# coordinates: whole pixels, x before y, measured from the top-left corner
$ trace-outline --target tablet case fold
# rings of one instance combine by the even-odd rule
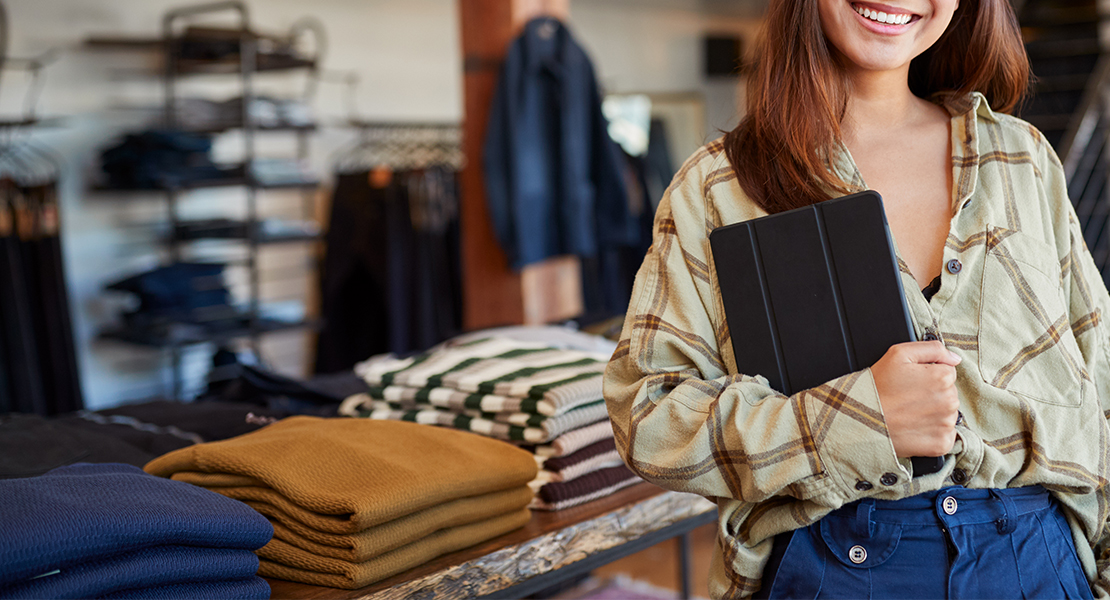
[[[790,395],[875,364],[892,345],[916,339],[880,194],[870,190],[816,204],[715,229],[709,237],[737,367],[741,373],[765,376],[774,390]],[[939,471],[943,458],[912,458],[915,476]]]
[[[773,215],[718,228],[709,237],[737,365],[741,373],[765,375],[773,388],[789,395],[874,364],[891,345],[916,340],[901,283],[897,262],[879,193],[867,191]]]

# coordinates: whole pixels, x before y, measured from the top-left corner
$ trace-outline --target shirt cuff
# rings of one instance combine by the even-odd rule
[[[907,484],[911,479],[911,472],[897,457],[886,426],[878,393],[870,368],[835,379],[819,389],[829,396],[825,399],[817,394],[811,395],[809,403],[815,432],[826,430],[817,435],[819,456],[825,464],[826,470],[836,481],[847,501]]]

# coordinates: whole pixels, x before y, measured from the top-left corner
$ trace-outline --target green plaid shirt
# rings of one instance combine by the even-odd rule
[[[1068,197],[1061,164],[1040,132],[1021,120],[991,111],[981,94],[946,99],[952,120],[953,218],[944,253],[943,285],[930,302],[918,291],[922,288],[901,262],[903,284],[918,337],[934,334],[963,359],[957,370],[962,415],[956,444],[941,472],[913,479],[909,462],[896,458],[869,368],[787,397],[772,390],[762,376],[737,373],[707,237],[713,228],[765,215],[740,189],[719,142],[709,144],[686,162],[662,200],[655,219],[654,242],[639,272],[620,343],[607,368],[604,390],[620,453],[636,473],[664,487],[703,495],[719,503],[719,530],[709,586],[714,597],[746,597],[758,589],[773,535],[810,524],[842,505],[866,497],[894,500],[959,483],[979,489],[1041,485],[1051,490],[1066,510],[1081,561],[1100,598],[1110,592],[1110,556],[1100,550],[1107,531],[1110,432],[1104,411],[1110,407],[1110,371],[1107,324],[1103,320],[1110,298],[1085,246]],[[858,170],[846,152],[831,167],[863,190]]]

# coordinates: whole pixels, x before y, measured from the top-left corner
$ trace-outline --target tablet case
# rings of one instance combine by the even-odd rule
[[[764,375],[774,389],[789,395],[875,364],[893,344],[916,340],[880,195],[873,191],[867,191],[715,229],[709,237],[738,370],[742,373]],[[941,459],[914,459],[915,476],[940,469]]]

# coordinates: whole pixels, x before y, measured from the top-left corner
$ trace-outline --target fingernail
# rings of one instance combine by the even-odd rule
[[[949,353],[953,360],[957,363],[962,362],[962,358],[958,355],[955,353],[951,351],[949,351]]]

